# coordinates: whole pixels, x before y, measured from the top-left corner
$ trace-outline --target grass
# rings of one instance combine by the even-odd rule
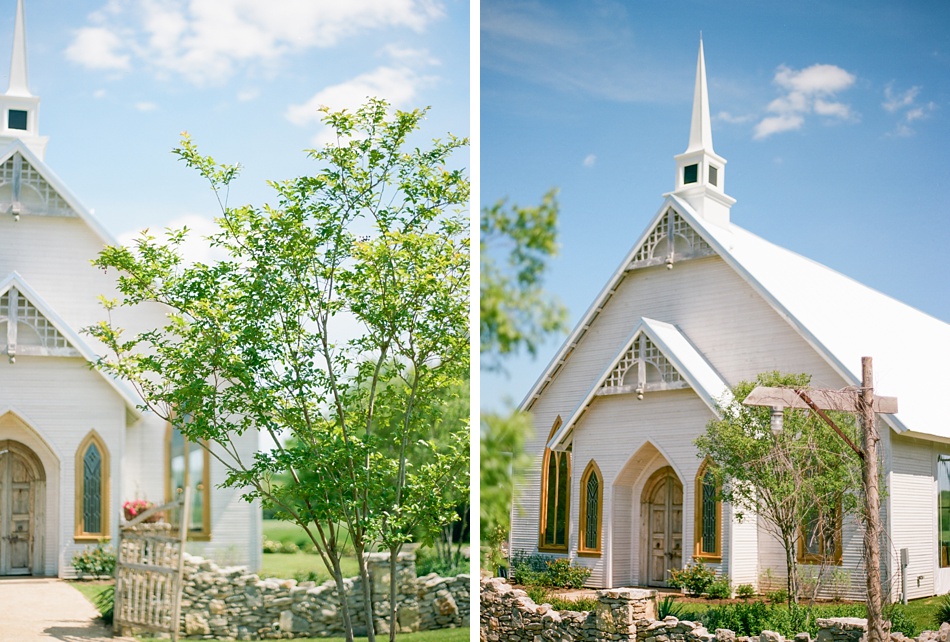
[[[470,638],[469,629],[459,628],[453,629],[443,629],[413,633],[409,633],[397,635],[397,641],[402,642],[467,642]],[[294,642],[344,642],[345,638],[340,637],[322,638],[294,638]],[[382,642],[388,640],[388,635],[377,635],[377,641]],[[153,638],[138,638],[143,642],[159,642]],[[357,637],[356,642],[364,642],[368,639]]]
[[[95,598],[107,588],[113,584],[113,580],[78,581],[75,580],[66,582],[71,586],[81,593],[91,603],[95,605]]]
[[[906,609],[909,616],[920,626],[922,630],[935,630],[939,627],[934,621],[934,616],[939,602],[944,596],[933,596],[933,597],[909,600]]]
[[[290,554],[284,553],[268,553],[263,555],[260,576],[287,579],[310,580],[321,583],[332,578],[318,554],[299,552]],[[281,542],[293,542],[303,549],[312,548],[312,543],[304,530],[295,523],[278,520],[263,520],[264,539]],[[357,560],[353,557],[344,557],[341,562],[344,577],[353,577],[359,574]]]

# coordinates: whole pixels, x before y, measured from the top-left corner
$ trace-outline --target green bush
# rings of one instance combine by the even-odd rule
[[[553,609],[559,611],[569,610],[570,611],[584,611],[591,612],[597,609],[598,599],[594,597],[580,597],[572,599],[549,595],[546,601],[551,604]]]
[[[113,623],[114,615],[115,587],[114,584],[107,587],[94,598],[94,604],[99,611],[105,624],[110,625]]]
[[[699,596],[706,592],[708,588],[715,580],[715,574],[711,569],[701,562],[695,562],[680,570],[669,570],[670,576],[668,584],[672,587],[685,589],[688,595],[693,596]]]
[[[265,538],[262,545],[263,553],[268,554],[273,554],[281,552],[281,542],[267,539]]]
[[[682,619],[684,609],[682,604],[675,602],[675,596],[671,595],[667,595],[657,602],[657,619],[662,620],[670,616]]]
[[[722,578],[711,583],[706,590],[708,597],[712,599],[727,599],[731,597],[732,593],[731,581],[727,578]]]
[[[300,549],[296,542],[287,540],[281,543],[280,546],[279,553],[286,554],[294,554],[298,553]]]
[[[769,592],[766,596],[769,601],[775,604],[784,603],[788,602],[789,595],[787,589],[781,589],[775,591]]]
[[[537,604],[542,604],[548,602],[547,592],[545,588],[540,586],[535,585],[533,586],[526,586],[526,592],[529,598]]]
[[[814,640],[818,633],[817,622],[818,618],[845,617],[866,618],[866,607],[862,604],[828,605],[816,605],[810,608],[798,605],[768,604],[760,600],[755,602],[728,604],[711,608],[697,617],[707,629],[725,628],[733,631],[740,636],[757,636],[764,630],[775,631],[790,639],[797,633],[808,632]],[[918,627],[901,604],[885,606],[884,613],[885,618],[891,620],[891,631],[903,633],[910,637],[916,637],[920,632]]]
[[[513,583],[528,586],[571,588],[581,588],[592,572],[587,567],[575,566],[567,559],[537,554],[533,555],[517,554],[512,557],[510,572],[510,577]]]
[[[736,587],[736,596],[743,599],[749,599],[755,596],[755,591],[754,587],[750,584],[741,584]]]
[[[935,627],[938,628],[943,622],[950,622],[950,592],[940,598],[937,603],[933,621]]]
[[[420,547],[416,552],[416,572],[419,577],[433,573],[443,577],[453,577],[461,574],[470,573],[470,563],[469,559],[463,556],[459,560],[451,559],[446,559],[438,554],[437,550],[431,547]]]
[[[100,541],[95,548],[87,548],[75,555],[70,563],[81,577],[113,576],[116,565],[116,556],[112,549]]]
[[[547,577],[552,587],[572,588],[577,589],[582,587],[591,574],[592,570],[586,567],[574,566],[568,559],[557,559],[548,563]]]

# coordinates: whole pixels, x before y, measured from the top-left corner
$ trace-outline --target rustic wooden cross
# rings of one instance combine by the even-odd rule
[[[868,601],[868,642],[885,642],[887,637],[884,631],[882,609],[882,595],[880,569],[880,501],[878,487],[878,468],[877,445],[879,438],[876,425],[875,413],[895,414],[898,410],[896,397],[874,396],[873,391],[872,357],[862,357],[862,383],[860,388],[851,390],[835,390],[778,388],[761,386],[754,389],[743,402],[745,405],[770,407],[777,410],[788,407],[797,408],[810,408],[842,438],[862,460],[862,478],[865,501],[865,559]],[[862,447],[857,447],[827,414],[826,410],[853,412],[860,416],[862,428]]]

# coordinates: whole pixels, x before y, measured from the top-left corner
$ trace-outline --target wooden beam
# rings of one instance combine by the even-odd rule
[[[805,408],[811,407],[801,398],[798,390],[791,388],[770,387],[760,386],[754,389],[742,403],[753,406]],[[859,409],[860,390],[808,390],[807,393],[815,406],[824,410],[855,412]],[[875,413],[888,414],[894,414],[898,412],[897,397],[888,397],[874,395],[873,409]]]

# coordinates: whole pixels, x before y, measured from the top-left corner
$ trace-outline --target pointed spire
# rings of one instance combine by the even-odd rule
[[[702,150],[714,153],[712,140],[711,119],[710,121],[708,94],[702,37],[700,37],[700,42],[697,66],[689,144],[686,153]]]
[[[33,95],[29,92],[28,84],[27,59],[24,20],[23,0],[18,0],[17,5],[10,74],[10,81],[6,94],[10,96],[19,96],[28,97]]]

